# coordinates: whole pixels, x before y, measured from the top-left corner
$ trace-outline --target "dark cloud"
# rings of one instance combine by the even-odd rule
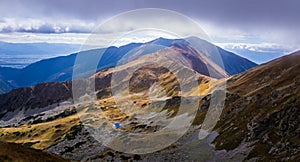
[[[61,1],[51,0],[29,0],[25,1],[15,0],[0,1],[0,14],[3,16],[12,17],[16,16],[27,17],[41,17],[45,18],[49,17],[60,18],[70,18],[94,21],[98,19],[102,19],[118,13],[134,9],[147,7],[171,9],[199,19],[208,20],[218,23],[223,24],[254,25],[265,26],[273,25],[278,26],[299,26],[300,22],[300,18],[298,8],[300,5],[300,1],[296,0],[283,1],[271,0],[253,0],[249,1],[233,0],[211,0],[207,1],[193,0],[189,0],[185,1],[181,0],[121,0],[123,1],[117,0],[80,0],[76,1],[72,0],[65,0]]]

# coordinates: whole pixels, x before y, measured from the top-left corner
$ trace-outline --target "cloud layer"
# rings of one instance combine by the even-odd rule
[[[114,0],[103,0],[99,1],[95,0],[80,0],[76,1],[70,0],[59,1],[47,0],[28,0],[25,2],[17,0],[4,0],[0,2],[0,13],[2,17],[53,18],[58,20],[62,18],[71,19],[78,19],[92,21],[106,18],[113,15],[133,9],[144,8],[162,8],[174,10],[195,18],[211,21],[225,26],[230,24],[252,28],[255,26],[261,27],[265,26],[294,28],[300,25],[298,8],[300,5],[300,1],[296,0],[283,1],[265,0],[264,1],[258,0],[245,1],[235,0],[226,0],[222,1],[216,0],[205,1],[197,0],[190,0],[186,1],[176,0],[150,0],[128,0],[124,1]]]
[[[128,0],[124,1],[114,0],[81,0],[77,1],[69,0],[60,1],[46,0],[27,0],[26,2],[18,0],[4,0],[0,2],[0,33],[8,35],[10,33],[18,32],[31,34],[34,33],[38,34],[79,33],[88,33],[93,30],[96,26],[110,17],[125,11],[142,8],[163,8],[176,11],[186,15],[198,21],[200,25],[216,43],[248,43],[256,45],[261,44],[278,44],[286,49],[299,49],[300,45],[299,28],[300,30],[299,0],[280,1],[268,0],[253,0],[249,1],[233,0],[211,0],[207,1],[197,0],[190,0],[186,1],[176,0]],[[131,30],[135,27],[129,26],[115,25],[108,31],[106,31],[102,34],[112,34],[120,31]],[[141,23],[144,18],[141,14]],[[147,23],[146,19],[143,23]]]

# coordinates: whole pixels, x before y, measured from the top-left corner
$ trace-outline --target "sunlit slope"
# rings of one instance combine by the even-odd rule
[[[179,105],[181,95],[180,90],[180,83],[176,76],[184,72],[193,72],[194,76],[185,77],[181,84],[188,84],[191,79],[196,81],[196,87],[192,87],[189,91],[185,93],[185,97],[194,96],[203,96],[209,93],[213,85],[216,84],[216,80],[203,75],[199,74],[189,67],[190,64],[179,64],[172,62],[168,63],[169,56],[176,60],[174,57],[181,57],[180,53],[167,50],[143,56],[129,63],[113,68],[95,73],[98,101],[86,104],[73,105],[71,103],[64,105],[63,102],[70,97],[70,87],[71,83],[44,83],[33,87],[23,88],[10,93],[11,96],[5,96],[6,101],[9,101],[23,93],[30,94],[18,99],[17,102],[3,103],[16,110],[24,112],[24,117],[15,117],[9,113],[12,109],[3,110],[3,119],[11,120],[14,119],[18,122],[0,129],[1,134],[0,139],[5,141],[18,143],[38,149],[47,149],[65,140],[73,139],[82,128],[82,120],[96,121],[101,124],[109,123],[111,128],[114,122],[121,122],[127,119],[127,127],[120,129],[124,131],[136,132],[141,131],[152,131],[159,128],[163,125],[151,125],[145,130],[142,129],[145,121],[136,121],[135,116],[138,114],[142,114],[154,112],[160,113],[166,110],[166,115],[169,117],[176,115]],[[124,101],[132,101],[136,107],[129,112],[124,113],[122,108],[125,104],[116,103],[110,87],[118,86],[122,82],[129,82],[129,95],[121,96]],[[119,73],[126,74],[124,78],[121,78],[120,83],[111,86],[111,80],[112,76]],[[155,104],[159,105],[165,101],[165,106],[152,109],[146,108],[150,104]],[[146,60],[156,60],[156,62],[164,63],[164,66],[154,63],[148,64]],[[44,113],[55,109],[62,111],[57,114],[51,115],[51,113]],[[131,76],[129,75],[130,69],[136,69]],[[18,116],[18,112],[14,110],[15,115]],[[76,110],[80,114],[75,114]],[[25,101],[25,104],[20,104]],[[121,94],[123,90],[121,87]],[[172,70],[168,69],[169,66]]]

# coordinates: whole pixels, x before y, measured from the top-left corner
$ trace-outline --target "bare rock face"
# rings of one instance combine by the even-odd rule
[[[60,82],[56,83],[42,83],[37,85],[33,87],[29,87],[21,88],[13,90],[9,93],[0,95],[0,99],[1,115],[0,114],[1,118],[5,113],[15,111],[19,111],[23,109],[25,110],[30,109],[36,109],[41,108],[64,101],[71,98],[72,93],[71,92],[71,82],[59,83]]]

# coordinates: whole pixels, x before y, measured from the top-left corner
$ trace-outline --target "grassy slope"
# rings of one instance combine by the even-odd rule
[[[69,134],[74,127],[78,127],[79,124],[80,126],[80,121],[76,113],[75,115],[69,116],[65,118],[61,118],[53,121],[36,124],[30,125],[23,125],[19,127],[15,127],[3,128],[0,129],[0,140],[9,142],[20,143],[27,146],[38,149],[43,149],[48,148],[48,147],[57,143],[65,138],[68,138]]]

